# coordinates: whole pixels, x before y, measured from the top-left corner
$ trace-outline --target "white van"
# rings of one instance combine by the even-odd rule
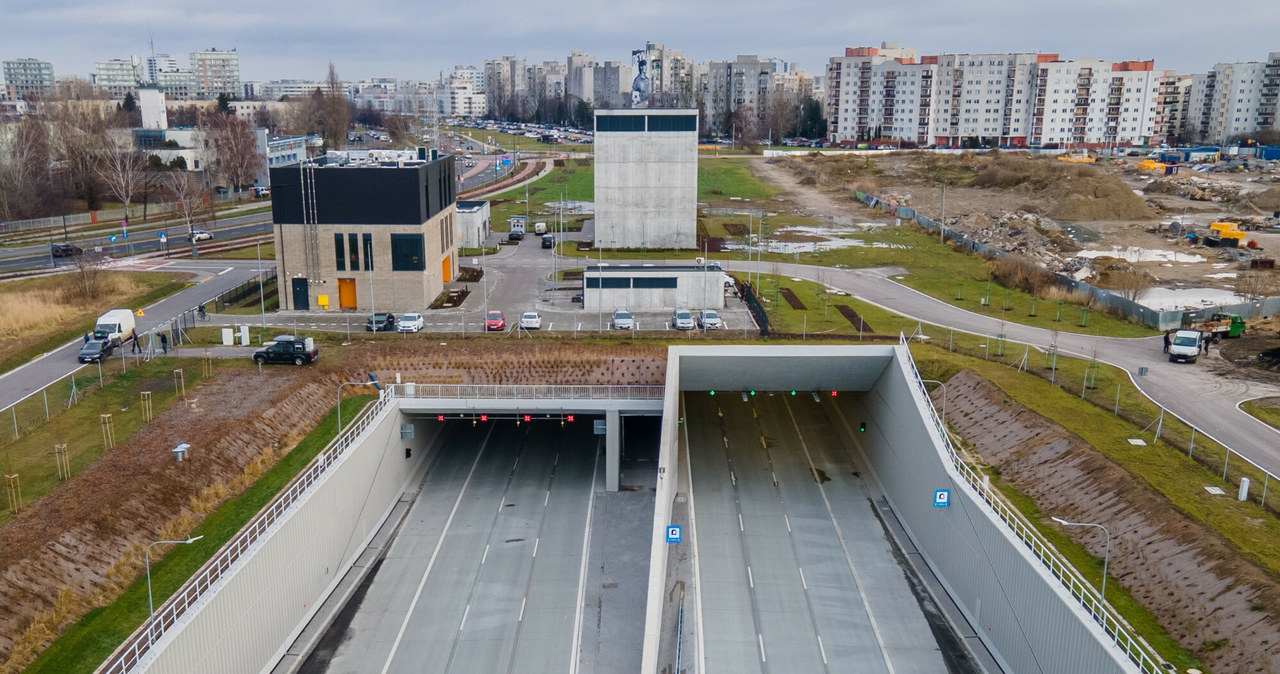
[[[114,309],[105,313],[97,319],[93,333],[94,339],[110,341],[114,347],[126,341],[136,338],[136,324],[133,312],[127,309]]]
[[[1200,353],[1203,335],[1199,330],[1177,330],[1172,337],[1169,349],[1169,358],[1170,362],[1183,361],[1195,363]]]
[[[541,235],[547,233],[547,224],[544,222],[537,222],[534,226],[534,233],[537,235]]]

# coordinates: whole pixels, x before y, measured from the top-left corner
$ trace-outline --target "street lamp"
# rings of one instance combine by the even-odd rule
[[[345,382],[338,385],[337,390],[337,421],[338,423],[337,436],[341,436],[342,428],[341,403],[341,388],[348,385],[374,385],[370,382],[356,381],[354,382]]]
[[[161,544],[169,544],[173,545],[180,544],[190,544],[203,538],[203,534],[183,540],[166,540],[156,541],[148,545],[144,554],[146,569],[149,611],[149,616],[154,617],[154,611],[152,590],[149,567],[149,551],[153,546]]]
[[[1104,564],[1101,587],[1102,608],[1105,609],[1106,602],[1105,591],[1109,559],[1110,539],[1109,531],[1103,526],[1099,524],[1093,523],[1071,522],[1055,516],[1050,518],[1054,521],[1063,526],[1082,526],[1095,527],[1102,530],[1106,536],[1106,540],[1104,558]],[[1105,612],[1103,618],[1105,625]]]

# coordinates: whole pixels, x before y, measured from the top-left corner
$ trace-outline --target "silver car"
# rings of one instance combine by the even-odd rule
[[[695,325],[694,317],[690,311],[686,309],[677,309],[673,311],[671,325],[674,329],[683,330],[690,330],[694,329]]]
[[[698,322],[701,328],[706,330],[717,329],[722,329],[726,327],[716,311],[709,309],[704,309],[699,312],[698,318]]]
[[[630,312],[624,309],[617,309],[613,314],[612,323],[612,328],[616,330],[629,330],[634,328],[634,321]]]

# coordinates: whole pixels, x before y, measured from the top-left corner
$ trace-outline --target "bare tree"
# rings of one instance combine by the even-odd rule
[[[1252,270],[1241,272],[1237,275],[1235,283],[1235,293],[1251,301],[1260,300],[1277,292],[1277,276],[1275,270]]]
[[[411,147],[415,145],[414,122],[413,118],[407,115],[393,114],[385,114],[382,119],[383,125],[391,139],[393,144],[405,147]]]
[[[66,189],[84,199],[87,208],[94,211],[100,207],[100,185],[96,169],[101,156],[108,145],[107,130],[111,125],[101,106],[80,101],[51,101],[41,105],[41,114],[47,120],[52,158],[59,164]]]
[[[71,256],[74,268],[69,278],[68,292],[76,299],[82,302],[91,302],[97,300],[102,294],[104,289],[107,271],[104,264],[105,256],[98,249],[88,249],[79,254]]]
[[[187,234],[190,239],[194,230],[194,218],[202,207],[206,191],[202,181],[194,174],[186,171],[174,170],[164,174],[166,187],[172,192],[187,227]]]
[[[106,186],[109,192],[124,205],[126,223],[131,201],[136,192],[141,189],[146,178],[145,161],[133,145],[131,136],[127,130],[111,130],[105,134],[105,146],[94,168],[96,174]]]
[[[36,217],[40,216],[45,198],[49,191],[50,161],[46,130],[33,116],[27,116],[13,126],[13,133],[5,138],[0,138],[0,220],[4,221]]]
[[[800,108],[784,91],[776,90],[768,94],[765,121],[770,141],[775,144],[780,144],[783,138],[793,135],[800,120]]]
[[[345,140],[351,117],[351,111],[342,81],[338,77],[334,64],[330,61],[328,73],[324,87],[320,123],[320,130],[328,147],[341,147]]]
[[[204,128],[212,153],[211,171],[213,180],[218,184],[224,184],[232,188],[238,201],[240,190],[252,183],[265,167],[266,157],[260,150],[253,132],[247,122],[232,115],[211,115],[206,121]]]
[[[1112,286],[1125,299],[1136,302],[1141,298],[1152,285],[1153,281],[1152,277],[1144,272],[1133,270],[1128,271],[1114,271],[1109,273],[1108,277]]]

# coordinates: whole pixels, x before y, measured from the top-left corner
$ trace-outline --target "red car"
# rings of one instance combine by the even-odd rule
[[[485,318],[485,327],[486,331],[501,331],[505,330],[505,320],[503,312],[494,310],[496,311],[488,311]]]

